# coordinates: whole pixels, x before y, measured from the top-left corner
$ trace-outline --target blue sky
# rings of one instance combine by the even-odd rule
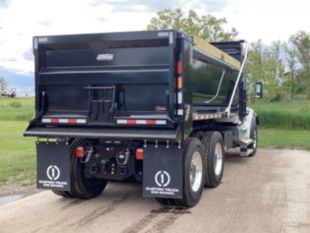
[[[274,40],[285,40],[292,34],[300,30],[310,31],[310,2],[303,0],[288,1],[264,0],[258,0],[252,1],[246,0],[167,0],[53,0],[0,0],[0,67],[26,73],[33,73],[32,37],[36,35],[67,34],[118,31],[145,30],[151,18],[155,16],[157,12],[166,8],[180,8],[185,11],[192,9],[201,14],[212,14],[217,17],[226,17],[229,23],[226,28],[235,27],[241,33],[239,37],[251,42],[261,39],[267,44]]]

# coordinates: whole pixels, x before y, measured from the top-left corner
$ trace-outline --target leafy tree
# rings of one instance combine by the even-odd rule
[[[273,42],[271,46],[269,47],[264,46],[261,40],[259,40],[251,44],[251,46],[248,57],[247,68],[248,77],[250,82],[250,86],[254,86],[255,82],[262,82],[264,85],[264,99],[268,101],[273,101],[281,99],[285,95],[284,91],[282,87],[282,79],[284,71],[284,66],[280,58],[281,51],[282,45],[280,41]]]
[[[307,94],[309,99],[310,99],[310,33],[307,33],[303,31],[301,31],[290,37],[290,40],[295,47],[296,47],[296,54],[298,61],[302,67],[300,74],[302,82],[303,82],[304,88]]]
[[[147,27],[148,30],[152,30],[177,29],[181,30],[191,35],[195,35],[200,37],[203,39],[211,41],[220,41],[231,40],[236,38],[238,34],[237,29],[233,28],[229,31],[225,31],[223,27],[227,22],[225,18],[217,18],[211,15],[204,15],[200,16],[193,10],[189,10],[188,16],[184,16],[184,15],[181,9],[171,10],[167,9],[157,13],[157,17],[153,17]]]
[[[285,55],[287,66],[287,71],[284,75],[283,77],[284,81],[284,87],[287,92],[289,96],[289,100],[292,101],[294,98],[295,94],[297,94],[301,88],[301,84],[300,80],[298,76],[298,66],[297,51],[295,47],[290,43],[285,43],[284,46]]]
[[[0,91],[3,92],[6,90],[7,86],[7,84],[4,78],[2,77],[0,77]]]

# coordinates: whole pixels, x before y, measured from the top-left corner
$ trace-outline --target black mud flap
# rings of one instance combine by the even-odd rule
[[[183,162],[182,155],[183,150],[176,147],[178,146],[171,146],[168,148],[165,146],[158,146],[158,148],[150,147],[150,146],[143,149],[144,153],[143,168],[143,196],[146,197],[171,198],[178,199],[182,198],[183,188]]]
[[[37,187],[43,189],[70,191],[70,153],[69,146],[63,142],[59,143],[53,142],[38,142],[37,145]]]

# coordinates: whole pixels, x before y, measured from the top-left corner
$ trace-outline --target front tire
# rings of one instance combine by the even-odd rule
[[[250,136],[250,137],[253,141],[253,144],[251,144],[250,149],[254,150],[249,154],[250,157],[254,157],[255,156],[257,151],[258,135],[256,120],[254,119],[253,119],[251,127]]]

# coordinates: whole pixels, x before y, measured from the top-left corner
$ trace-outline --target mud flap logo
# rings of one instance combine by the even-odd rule
[[[159,187],[146,187],[145,190],[149,192],[150,192],[151,195],[156,195],[175,196],[177,192],[178,193],[179,193],[179,189],[177,188],[172,188],[168,187],[171,182],[171,177],[169,173],[167,171],[163,170],[160,170],[156,172],[154,178],[155,184]]]
[[[46,174],[48,178],[49,179],[53,181],[58,180],[60,176],[60,169],[55,165],[51,165],[47,168],[46,173]]]
[[[38,182],[41,185],[46,188],[58,188],[62,189],[69,184],[65,181],[59,181],[60,175],[61,177],[61,172],[59,167],[55,165],[49,165],[46,170],[46,178],[47,176],[48,180],[43,180],[39,179]]]
[[[166,171],[158,171],[155,175],[155,183],[160,187],[167,187],[169,184],[171,180],[169,173]]]

